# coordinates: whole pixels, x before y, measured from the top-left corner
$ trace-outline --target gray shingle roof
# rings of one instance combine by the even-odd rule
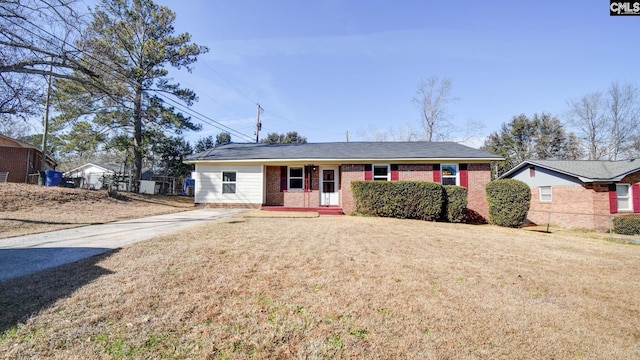
[[[629,160],[614,161],[594,160],[527,160],[517,166],[499,178],[507,177],[519,169],[528,164],[545,168],[564,174],[578,178],[584,182],[619,181],[625,176],[629,174],[640,170],[640,160],[633,159]]]
[[[210,161],[282,160],[382,160],[405,159],[446,159],[485,160],[490,161],[503,159],[498,156],[453,142],[338,142],[334,143],[280,144],[239,144],[233,143],[224,145],[195,154],[186,158],[186,162]]]

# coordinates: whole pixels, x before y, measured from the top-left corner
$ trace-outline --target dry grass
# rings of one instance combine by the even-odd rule
[[[194,227],[190,231],[143,242],[108,255],[0,284],[0,358],[82,358],[323,359],[330,358],[427,359],[640,359],[640,247],[583,237],[570,233],[546,234],[489,226],[459,225],[402,220],[352,217],[286,218],[235,218]]]
[[[94,191],[56,187],[46,187],[34,185],[9,183],[1,183],[0,188],[0,238],[50,231],[92,224],[96,224],[169,213],[193,209],[193,198],[174,196],[165,196],[123,193],[119,199],[109,197],[106,191]]]
[[[319,216],[318,212],[302,211],[297,212],[295,211],[278,211],[252,210],[241,215],[242,217],[247,218],[314,218]]]

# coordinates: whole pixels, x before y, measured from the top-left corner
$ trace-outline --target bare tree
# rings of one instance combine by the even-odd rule
[[[12,118],[25,120],[30,117],[37,115],[41,109],[39,105],[42,101],[43,93],[40,79],[33,79],[32,75],[24,74],[0,73],[0,121],[8,123]],[[13,126],[19,124],[12,122]]]
[[[570,123],[583,143],[591,160],[601,159],[616,160],[620,157],[633,155],[640,131],[640,94],[637,87],[632,84],[613,82],[605,93],[599,92],[594,92],[568,102],[569,108],[567,115]]]
[[[605,106],[601,92],[595,92],[586,95],[578,99],[568,100],[569,109],[567,115],[569,119],[569,123],[576,129],[577,135],[583,142],[587,150],[589,160],[598,160],[603,158],[607,154],[607,150],[606,142],[608,133],[607,128],[608,128],[604,110]]]
[[[0,66],[0,73],[15,73],[45,75],[51,74],[55,77],[64,78],[73,78],[68,70],[77,70],[93,76],[92,72],[82,65],[79,56],[82,51],[76,47],[76,43],[82,32],[83,21],[81,16],[74,8],[76,0],[0,0]]]
[[[385,142],[396,141],[419,141],[420,137],[419,132],[411,126],[408,122],[406,125],[395,127],[389,127],[389,128],[380,130],[374,126],[369,126],[367,130],[357,132],[357,136],[367,141]]]
[[[25,119],[40,113],[46,74],[58,78],[78,79],[70,71],[75,70],[92,75],[94,74],[82,65],[79,57],[81,50],[77,48],[76,41],[81,35],[83,23],[82,17],[74,8],[76,0],[0,0],[0,118],[4,121],[16,125],[18,119]]]
[[[425,140],[429,142],[436,140],[443,140],[449,138],[455,128],[450,120],[450,115],[447,108],[450,103],[457,101],[457,98],[452,96],[452,79],[444,79],[440,80],[438,77],[433,76],[425,81],[421,80],[417,87],[416,94],[412,100],[419,108],[421,115],[421,122],[425,132]]]
[[[616,160],[618,156],[628,151],[632,145],[633,139],[639,132],[638,128],[640,124],[640,111],[638,89],[636,86],[629,84],[620,84],[614,81],[610,86],[607,94],[608,96],[605,102],[606,116],[610,127],[609,152],[608,156],[610,160]]]

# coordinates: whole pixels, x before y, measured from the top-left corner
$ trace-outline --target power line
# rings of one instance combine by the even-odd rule
[[[156,94],[171,102],[175,105],[172,105],[181,109],[180,110],[218,129],[240,137],[248,141],[254,141],[251,137],[232,128],[212,119],[209,117],[192,109],[186,108],[185,106],[161,93]]]
[[[230,85],[240,94],[250,101],[253,104],[257,104],[258,102],[254,100],[241,90],[235,85],[225,77],[223,76],[205,61],[201,62],[222,79]]]
[[[186,113],[220,130],[235,134],[235,135],[250,141],[254,141],[251,137],[240,132],[232,128],[222,124],[194,110],[188,108],[155,89],[148,89],[148,90],[175,104],[174,106],[179,107],[181,111]],[[122,80],[126,82],[130,85],[137,85],[134,81],[125,74],[121,73],[122,69],[116,68],[110,64],[106,63],[83,50],[61,39],[47,30],[39,26],[28,20],[24,20],[29,24],[48,35],[54,39],[68,45],[73,49],[88,57],[101,65],[105,66],[114,72],[118,75],[122,76]],[[13,24],[52,45],[59,45],[52,41],[52,39],[45,37],[20,24],[8,19]],[[245,96],[241,91],[209,66],[210,68],[242,94]],[[72,54],[79,60],[81,60],[78,55]],[[194,113],[200,116],[193,116]],[[219,103],[216,99],[215,101]]]

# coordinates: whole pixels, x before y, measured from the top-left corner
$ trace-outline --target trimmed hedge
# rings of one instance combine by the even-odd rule
[[[414,181],[395,181],[391,182],[373,181],[356,181],[351,183],[355,204],[355,211],[364,215],[436,221],[441,217],[444,201],[446,196],[442,185],[437,183]]]
[[[613,231],[618,234],[629,235],[633,235],[640,234],[640,215],[636,214],[632,215],[628,215],[615,217],[613,219]]]
[[[467,198],[468,190],[464,187],[452,185],[443,186],[446,195],[444,208],[443,219],[452,223],[459,223],[466,222],[467,214]]]
[[[531,191],[528,185],[521,181],[513,179],[500,179],[488,183],[485,188],[489,209],[490,222],[497,225],[507,227],[521,227],[525,224],[527,213],[530,207]]]

